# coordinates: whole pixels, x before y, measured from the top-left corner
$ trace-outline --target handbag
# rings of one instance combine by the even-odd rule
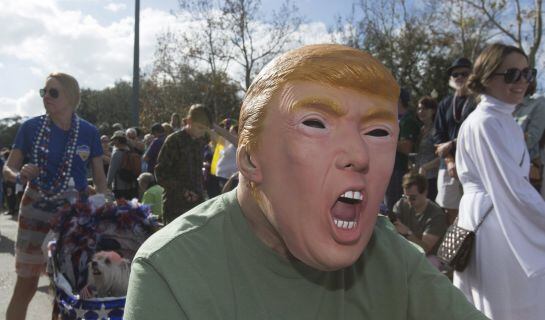
[[[443,240],[438,249],[437,254],[437,258],[442,262],[457,271],[463,271],[468,265],[475,240],[475,234],[487,216],[492,210],[493,206],[491,206],[476,227],[474,231],[468,230],[458,226],[458,217],[454,222],[447,230]]]

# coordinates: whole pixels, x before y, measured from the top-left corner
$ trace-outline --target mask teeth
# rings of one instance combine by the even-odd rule
[[[360,201],[363,200],[363,196],[361,192],[359,191],[347,191],[340,196],[341,197],[349,199],[356,200]]]
[[[347,221],[339,219],[334,219],[334,222],[337,227],[343,229],[349,230],[353,229],[357,226],[357,222],[355,221]]]

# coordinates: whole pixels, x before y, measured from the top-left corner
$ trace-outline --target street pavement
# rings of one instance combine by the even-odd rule
[[[0,214],[0,319],[4,319],[6,311],[16,279],[14,256],[14,244],[16,239],[17,223],[16,219],[9,215],[5,215],[3,211]],[[49,293],[49,278],[46,276],[41,276],[39,283],[38,290],[30,304],[26,319],[29,320],[38,320],[51,319],[52,303],[53,297]]]

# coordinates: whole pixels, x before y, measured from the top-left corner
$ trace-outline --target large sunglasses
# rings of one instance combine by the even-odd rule
[[[469,76],[469,72],[453,72],[452,74],[451,72],[451,77],[454,78],[462,77],[465,78]]]
[[[58,89],[52,88],[51,88],[48,90],[45,88],[39,90],[39,93],[42,98],[44,98],[47,93],[51,98],[55,99],[59,97],[59,93]]]
[[[504,82],[507,84],[512,84],[517,82],[522,78],[523,78],[529,83],[535,80],[537,74],[537,70],[534,68],[526,68],[521,70],[516,68],[511,68],[504,71],[506,72],[500,73],[495,73],[492,75],[503,75],[504,77]]]

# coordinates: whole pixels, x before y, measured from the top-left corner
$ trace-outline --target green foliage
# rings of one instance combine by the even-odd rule
[[[179,113],[182,117],[186,115],[190,105],[197,103],[203,104],[210,112],[213,119],[217,122],[226,117],[238,118],[240,99],[238,96],[238,86],[224,73],[219,73],[214,76],[212,73],[203,73],[195,70],[186,65],[180,69],[181,72],[172,77],[168,77],[168,80],[159,80],[160,74],[155,78],[146,80],[142,83],[141,96],[141,109],[140,118],[142,126],[148,128],[155,122],[168,122],[173,112]]]
[[[13,144],[17,131],[22,123],[24,119],[19,116],[14,116],[16,117],[12,117],[0,119],[0,148],[5,147],[9,147]]]
[[[484,19],[460,0],[446,2],[438,0],[427,0],[419,8],[411,7],[404,0],[359,0],[350,17],[345,21],[339,20],[336,30],[341,43],[368,51],[390,69],[400,85],[411,91],[413,106],[420,97],[426,95],[435,95],[439,100],[447,95],[449,91],[447,69],[453,60],[462,56],[474,60],[479,51],[485,46],[491,30],[491,23]]]
[[[197,103],[201,103],[208,108],[214,120],[219,121],[227,116],[238,118],[240,99],[237,94],[237,85],[224,73],[220,73],[214,76],[210,73],[203,73],[190,68],[187,64],[179,67],[174,77],[166,77],[158,75],[141,79],[139,117],[141,126],[147,132],[155,122],[169,122],[171,114],[175,111],[184,117],[190,105]],[[102,134],[112,134],[111,124],[121,123],[125,128],[129,127],[131,118],[130,99],[132,92],[131,83],[124,81],[119,81],[113,87],[100,90],[82,89],[82,100],[78,110],[79,115],[97,126]]]
[[[124,127],[128,127],[130,123],[130,100],[132,92],[132,88],[131,83],[124,81],[119,81],[112,87],[101,90],[83,89],[81,93],[81,102],[77,112],[83,118],[99,127],[103,134],[110,134],[109,127],[115,123],[121,123]]]

